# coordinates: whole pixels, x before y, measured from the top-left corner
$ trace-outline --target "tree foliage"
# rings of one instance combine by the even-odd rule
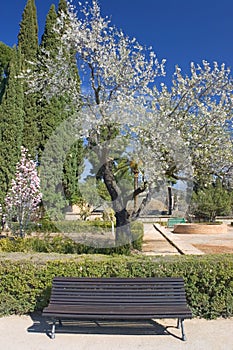
[[[15,172],[15,168],[20,156],[20,148],[22,144],[23,123],[24,119],[23,102],[23,89],[21,83],[17,77],[21,70],[21,56],[19,51],[14,48],[8,70],[8,77],[7,75],[5,90],[0,107],[0,150],[1,148],[0,157],[0,203],[4,206],[4,198],[7,192]]]
[[[22,65],[24,70],[28,68],[31,62],[35,62],[37,60],[38,48],[38,32],[37,15],[36,8],[34,0],[28,0],[25,7],[22,15],[22,19],[20,25],[20,30],[18,36],[18,48],[22,55]],[[39,137],[37,120],[38,120],[37,98],[37,94],[32,94],[28,93],[28,85],[26,81],[24,83],[24,90],[25,94],[24,99],[24,121],[23,142],[24,146],[28,149],[34,157],[36,156],[38,144],[38,139]]]
[[[66,149],[68,155],[64,156],[64,152],[60,148],[60,152],[55,154],[51,149],[48,153],[52,156],[55,163],[64,162],[63,167],[63,172],[62,181],[64,192],[61,194],[54,182],[55,177],[51,178],[50,185],[53,189],[52,200],[54,206],[57,201],[57,214],[55,205],[49,214],[54,218],[59,219],[59,210],[63,212],[68,203],[73,204],[79,195],[78,183],[81,172],[83,157],[83,146],[81,141],[77,140],[70,144],[70,149]],[[66,1],[60,0],[57,13],[54,5],[52,5],[47,15],[45,28],[39,50],[39,55],[36,69],[38,74],[46,74],[50,80],[51,76],[50,67],[43,63],[49,58],[56,65],[57,60],[60,50],[62,50],[63,59],[69,67],[72,73],[75,84],[76,90],[79,91],[80,81],[76,64],[74,52],[68,48],[66,49],[62,47],[62,43],[60,35],[54,29],[55,24],[59,21],[63,13],[67,14],[67,6]],[[40,133],[39,159],[43,158],[44,163],[47,158],[43,154],[47,142],[59,126],[68,118],[78,111],[80,107],[80,103],[76,100],[75,106],[69,95],[69,91],[63,91],[63,93],[48,99],[44,96],[41,96],[40,103],[40,119],[39,117]],[[64,22],[64,30],[67,25],[68,17]]]
[[[226,189],[223,186],[219,179],[214,183],[209,184],[204,188],[196,190],[198,191],[193,193],[191,205],[191,213],[195,215],[198,218],[202,218],[206,219],[210,221],[215,221],[216,216],[221,215],[227,215],[231,214],[232,210],[232,194]]]
[[[6,79],[8,75],[9,62],[10,62],[12,55],[12,48],[2,42],[0,42],[0,102],[1,104],[1,99],[4,92],[5,85]]]
[[[38,32],[37,13],[36,9],[35,2],[34,0],[28,0],[25,7],[22,15],[22,19],[20,25],[20,30],[18,36],[18,46],[24,56],[24,63],[27,67],[28,64],[27,61],[35,61],[36,55],[37,57],[38,47]]]
[[[224,64],[219,65],[215,61],[212,66],[204,60],[202,65],[191,64],[190,76],[183,76],[181,70],[177,65],[171,89],[168,89],[163,83],[161,90],[154,88],[154,92],[153,107],[161,121],[165,120],[169,122],[169,126],[170,130],[174,129],[187,146],[193,168],[195,182],[201,187],[206,183],[212,183],[214,176],[225,177],[231,166],[233,160],[232,155],[232,140],[230,131],[232,122],[232,99],[233,83],[230,71]],[[177,178],[177,169],[173,160],[164,156],[168,165],[167,172],[173,178]],[[151,132],[154,133],[156,129],[152,128]],[[154,142],[155,147],[158,145]]]

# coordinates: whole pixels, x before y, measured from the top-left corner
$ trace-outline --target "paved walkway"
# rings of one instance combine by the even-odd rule
[[[182,240],[179,236],[174,234],[167,229],[157,224],[144,223],[144,237],[143,248],[142,250],[144,255],[169,255],[192,254],[201,255],[205,254],[199,250],[192,245],[187,241]]]
[[[187,254],[202,255],[209,252],[216,253],[233,253],[233,227],[228,226],[228,233],[198,234],[175,234],[170,230],[158,224],[144,223],[144,241],[142,250],[144,255],[172,255]]]
[[[201,319],[184,320],[184,326],[188,341],[184,342],[180,339],[180,331],[175,326],[177,321],[173,320],[160,320],[154,324],[120,325],[104,325],[101,327],[94,325],[84,325],[80,327],[75,326],[63,327],[62,331],[58,331],[54,340],[52,340],[46,335],[46,331],[50,329],[50,325],[38,313],[31,316],[13,316],[0,318],[0,349],[9,350],[96,350],[153,350],[157,349],[162,350],[233,350],[233,343],[232,339],[233,329],[233,319],[221,319],[209,321]]]
[[[144,223],[144,235],[142,251],[144,255],[175,255],[180,254],[176,247],[175,247],[162,235],[160,231],[155,229],[154,224]]]

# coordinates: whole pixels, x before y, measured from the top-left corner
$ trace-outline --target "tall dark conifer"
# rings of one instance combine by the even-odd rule
[[[34,0],[28,0],[22,15],[22,20],[20,24],[20,31],[18,35],[18,47],[22,53],[23,61],[23,70],[28,68],[32,69],[31,62],[36,62],[38,51],[38,32],[37,13],[35,4]],[[35,157],[37,153],[39,133],[38,128],[37,94],[33,93],[26,93],[24,100],[24,110],[25,114],[24,119],[23,144],[26,148],[28,148],[31,154]],[[28,85],[25,81],[24,88],[24,92],[28,92]]]
[[[45,97],[41,104],[42,108],[40,112],[40,137],[41,135],[40,153],[43,152],[44,146],[50,136],[60,123],[72,115],[77,111],[77,106],[74,106],[72,101],[68,93],[64,93],[64,95],[51,98],[49,102]],[[58,7],[58,11],[57,13],[54,5],[52,5],[46,18],[46,23],[44,32],[39,49],[39,61],[43,62],[45,56],[49,56],[55,62],[57,58],[59,50],[62,46],[61,33],[57,33],[54,29],[58,18],[61,14],[61,12],[66,12],[67,8],[66,0],[61,0]],[[64,50],[64,59],[66,62],[70,62],[70,68],[77,83],[77,90],[79,90],[80,82],[74,53]],[[47,68],[42,64],[40,69],[46,70]],[[50,72],[48,70],[45,74],[49,77]]]
[[[8,75],[8,69],[10,60],[12,56],[12,51],[13,49],[2,42],[0,42],[0,102],[1,104],[1,99],[3,95],[5,87],[6,79]]]
[[[35,61],[36,55],[37,57],[38,47],[38,32],[37,13],[35,4],[34,0],[28,0],[23,12],[22,17],[22,19],[20,25],[20,31],[18,35],[18,47],[20,48],[25,60],[24,64],[28,65],[27,64],[27,60],[30,61],[30,60]]]
[[[74,142],[70,149],[65,151],[62,145],[62,139],[59,145],[59,152],[53,150],[51,145],[51,150],[45,149],[46,145],[52,135],[60,127],[64,126],[63,132],[67,135],[70,131],[68,126],[63,123],[66,120],[74,115],[77,111],[77,105],[74,105],[68,93],[64,93],[64,95],[54,97],[49,100],[42,98],[40,103],[41,107],[39,118],[40,124],[40,142],[39,157],[43,163],[48,162],[53,158],[53,164],[60,164],[61,160],[65,159],[63,175],[63,183],[66,199],[63,196],[61,192],[57,190],[57,186],[60,176],[58,173],[52,175],[49,183],[44,190],[44,202],[48,201],[53,208],[50,213],[54,219],[60,218],[60,213],[62,213],[69,202],[79,193],[78,188],[78,179],[80,176],[81,165],[83,161],[83,150],[81,141]],[[42,63],[45,57],[48,57],[56,62],[57,57],[63,44],[61,40],[62,30],[58,34],[54,29],[57,19],[62,13],[66,13],[67,9],[67,4],[65,0],[60,0],[57,13],[54,5],[51,6],[46,19],[46,23],[39,50],[39,59]],[[77,89],[79,91],[80,83],[75,56],[73,52],[68,51],[63,48],[64,61],[69,62],[71,72],[77,83]],[[46,70],[46,66],[42,64],[40,69]],[[45,73],[49,77],[49,71]],[[46,192],[47,186],[49,189],[48,193]]]
[[[21,57],[20,52],[15,48],[12,53],[12,57],[9,66],[5,89],[0,107],[0,203],[3,204],[5,196],[10,185],[12,178],[14,177],[16,164],[20,156],[20,148],[22,144],[23,122],[24,118],[23,105],[23,89],[21,80],[16,78],[21,70]]]

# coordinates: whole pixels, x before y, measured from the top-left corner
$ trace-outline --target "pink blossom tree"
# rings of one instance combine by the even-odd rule
[[[6,209],[5,221],[10,228],[13,221],[19,222],[19,233],[20,237],[25,237],[25,229],[28,223],[32,218],[35,213],[42,198],[42,195],[40,191],[40,180],[37,173],[36,166],[35,162],[30,159],[30,154],[28,154],[28,150],[21,146],[21,160],[17,163],[16,168],[16,172],[15,179],[12,180],[11,186],[5,199]]]

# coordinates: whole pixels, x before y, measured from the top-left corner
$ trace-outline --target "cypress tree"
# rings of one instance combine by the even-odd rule
[[[5,196],[10,185],[11,181],[14,176],[16,163],[18,162],[20,155],[20,148],[22,144],[23,121],[24,117],[23,106],[23,89],[21,80],[16,77],[20,73],[21,67],[21,52],[14,48],[8,70],[8,76],[6,80],[6,84],[4,93],[0,107],[0,184],[0,202],[3,206]]]
[[[66,156],[63,169],[64,174],[63,176],[63,180],[64,192],[68,201],[70,205],[77,204],[82,196],[80,192],[79,183],[80,178],[83,171],[84,149],[82,140],[78,140],[72,144],[69,151]]]
[[[78,110],[73,104],[68,94],[64,93],[65,95],[53,97],[49,100],[42,98],[40,105],[41,107],[39,119],[40,125],[40,154],[43,152],[45,144],[55,129],[59,126],[61,122],[65,120]],[[66,11],[67,7],[66,1],[63,0],[59,2],[58,12],[56,12],[55,6],[52,5],[47,15],[44,33],[41,42],[39,49],[39,61],[42,61],[42,69],[46,71],[46,66],[43,65],[44,58],[48,56],[53,60],[56,61],[59,49],[62,45],[61,38],[61,33],[54,32],[54,26],[56,25],[57,19],[61,14],[61,11]],[[74,54],[66,50],[64,59],[70,63],[70,68],[77,82],[77,88],[79,91],[80,81]],[[49,71],[45,73],[49,77]]]
[[[12,51],[13,49],[2,42],[0,42],[0,102],[1,104],[1,99],[3,95],[6,81],[6,77],[8,76],[8,69],[10,60],[12,56]]]
[[[43,187],[43,201],[46,206],[47,201],[50,205],[49,213],[53,219],[61,218],[60,214],[64,212],[64,209],[71,200],[75,196],[79,193],[78,188],[78,179],[80,172],[80,165],[83,160],[83,153],[82,142],[78,141],[69,147],[62,146],[63,139],[59,142],[59,138],[65,138],[67,134],[73,135],[66,122],[62,123],[77,112],[77,104],[75,107],[67,92],[64,95],[53,97],[49,100],[42,98],[40,104],[41,107],[39,120],[40,124],[40,136],[39,159],[42,159],[42,167],[45,162],[49,162],[52,158],[53,164],[59,164],[64,163],[63,173],[62,178],[59,173],[53,174],[47,179],[46,186]],[[45,28],[39,49],[39,59],[42,64],[41,66],[46,72],[46,67],[42,62],[48,57],[56,62],[59,49],[62,45],[61,37],[62,31],[58,33],[53,30],[58,18],[62,12],[66,13],[67,7],[66,1],[62,0],[59,4],[57,13],[54,5],[51,6],[46,18]],[[80,81],[74,53],[67,50],[63,50],[64,58],[70,64],[70,68],[77,84],[77,88],[79,92]],[[54,141],[59,149],[54,150],[52,145],[46,148],[51,137],[58,141]],[[57,186],[59,179],[63,180],[63,184]],[[61,190],[62,185],[65,192],[65,198]],[[55,133],[61,125],[61,132]],[[49,166],[46,171],[51,171]],[[73,131],[73,126],[70,127]],[[46,75],[50,74],[48,71]]]
[[[58,6],[58,14],[61,15],[59,14],[63,11],[65,13],[67,13],[67,1],[65,0],[60,0]]]
[[[20,24],[20,31],[18,35],[18,47],[22,53],[23,61],[23,65],[22,69],[24,70],[28,68],[32,69],[30,62],[36,62],[38,51],[38,32],[37,15],[36,8],[34,0],[28,0],[22,15],[22,20]],[[25,111],[24,120],[23,145],[29,150],[31,154],[35,157],[37,152],[39,135],[37,119],[38,118],[37,103],[37,94],[33,93],[26,93],[24,100],[24,113]],[[24,86],[24,92],[28,92],[28,85],[25,81]]]
[[[67,199],[70,205],[74,204],[79,202],[81,195],[79,187],[79,181],[81,174],[83,170],[84,150],[83,144],[82,140],[78,140],[73,143],[68,152],[64,163],[63,174],[63,181],[64,191]],[[80,85],[80,80],[76,64],[75,56],[75,52],[70,51],[68,55],[70,62],[70,66],[74,76],[76,77],[77,83],[77,88],[79,91]],[[58,6],[58,17],[62,12],[66,14],[67,12],[67,4],[66,0],[60,0]]]
[[[34,61],[37,56],[38,48],[38,32],[37,13],[35,4],[34,0],[28,0],[23,12],[22,16],[22,20],[20,24],[20,31],[18,35],[18,47],[20,48],[25,60],[24,63],[26,66],[27,64],[26,60],[31,61],[29,60]]]
[[[46,18],[45,28],[42,37],[40,45],[40,50],[48,50],[52,58],[55,58],[58,49],[57,46],[58,39],[58,35],[53,29],[56,23],[57,19],[57,15],[55,6],[53,3],[50,8]]]

